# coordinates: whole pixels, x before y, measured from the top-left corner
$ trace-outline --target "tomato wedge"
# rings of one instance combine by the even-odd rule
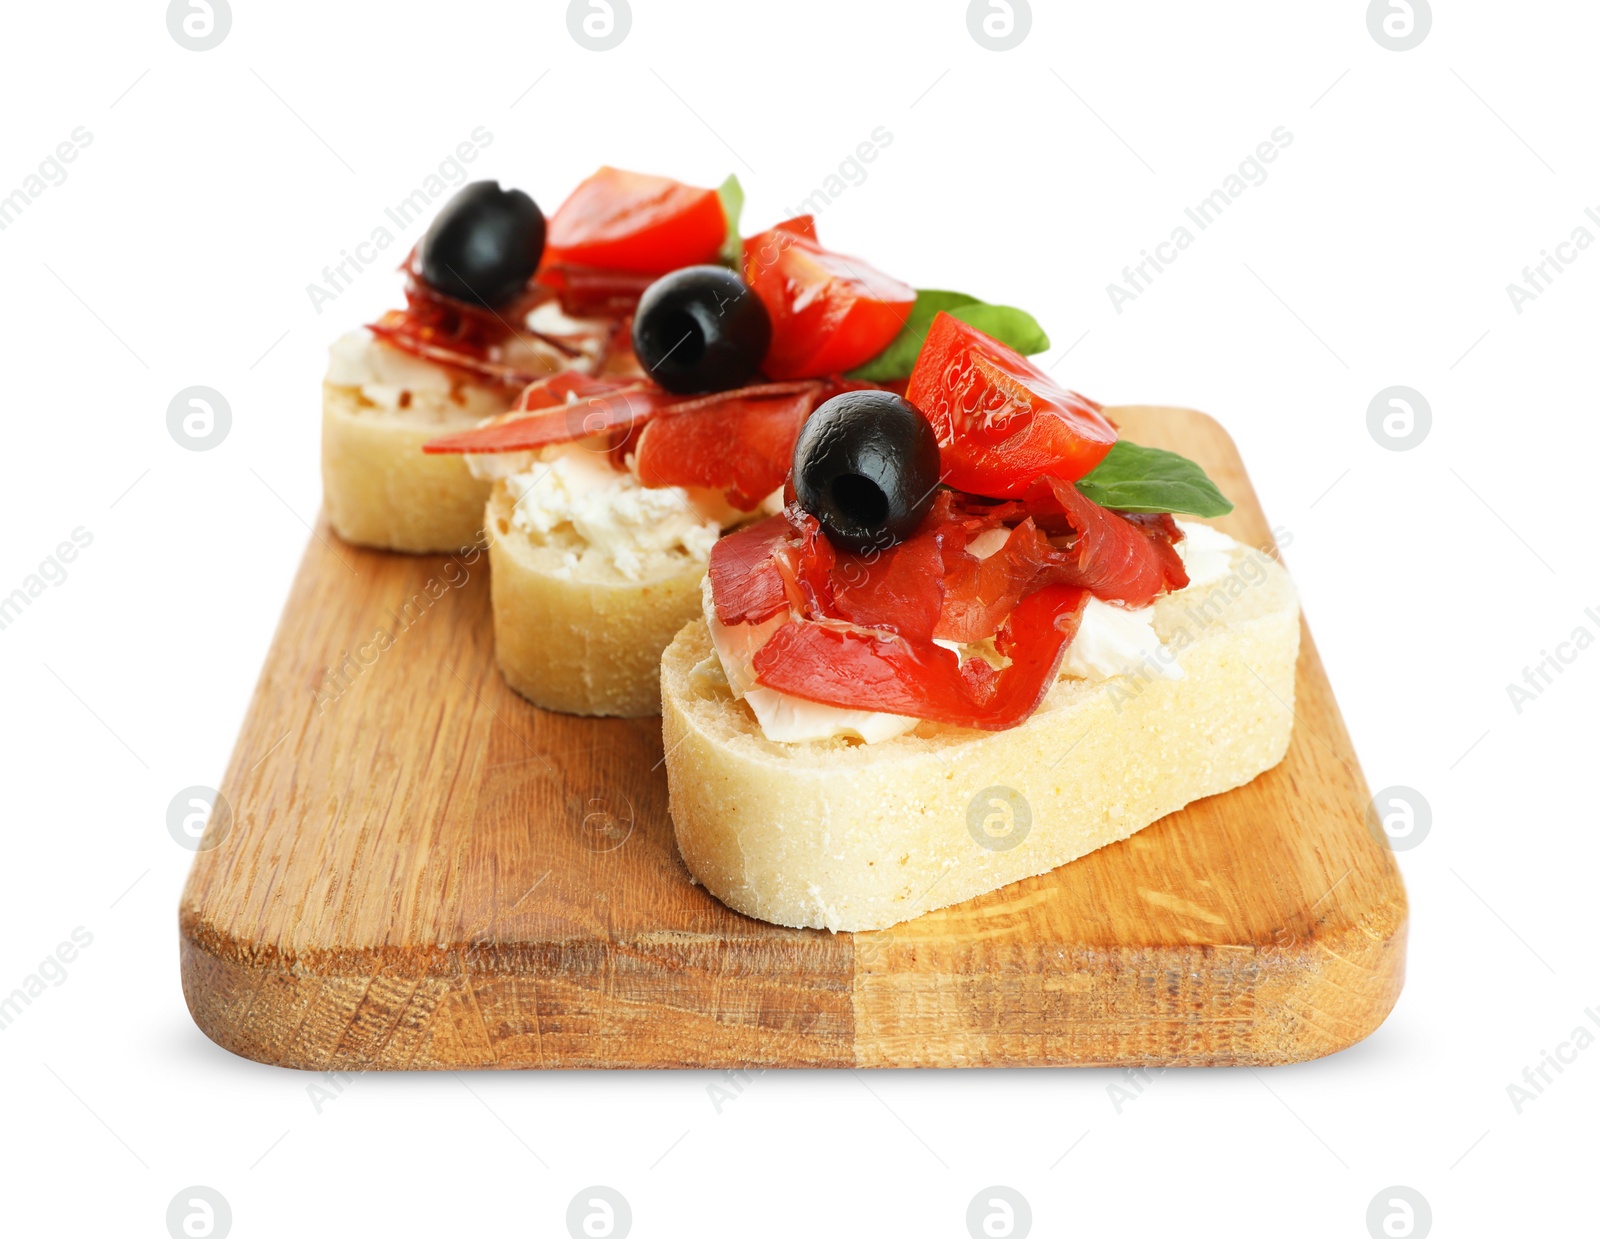
[[[745,277],[764,302],[772,322],[772,342],[762,369],[773,379],[816,377],[851,369],[881,352],[900,331],[915,301],[915,290],[858,259],[826,250],[816,241],[813,217],[801,216],[744,241]]]
[[[919,354],[905,396],[930,421],[939,439],[944,482],[961,491],[994,498],[1020,498],[1038,476],[1047,475],[1073,483],[1094,468],[1116,443],[1117,433],[1095,403],[1058,385],[1049,375],[1013,349],[941,311],[935,318]]]
[[[814,216],[807,213],[781,222],[773,226],[772,231],[782,231],[807,238],[812,241],[818,240]]]
[[[715,261],[726,235],[727,221],[717,191],[689,186],[667,178],[603,167],[575,189],[548,222],[546,263],[655,275],[665,274],[680,267]]]

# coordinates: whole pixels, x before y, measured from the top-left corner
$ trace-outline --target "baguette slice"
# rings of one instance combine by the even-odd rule
[[[845,738],[793,745],[766,740],[746,705],[732,697],[702,617],[683,627],[665,653],[661,673],[669,807],[680,851],[692,874],[725,904],[756,918],[782,925],[856,931],[881,928],[1039,874],[1128,836],[1194,800],[1239,786],[1278,763],[1288,750],[1300,629],[1296,596],[1285,570],[1265,555],[1236,545],[1225,578],[1167,596],[1156,603],[1155,630],[1186,673],[1179,681],[1142,673],[1100,681],[1061,678],[1032,717],[1013,729],[993,733],[925,723],[901,737],[868,746]]]
[[[451,411],[421,400],[408,409],[380,408],[363,399],[359,388],[323,385],[322,467],[325,502],[330,523],[340,538],[356,544],[412,553],[441,553],[457,550],[478,540],[490,484],[472,476],[462,455],[425,455],[421,448],[429,439],[474,426],[484,414],[483,409]]]
[[[604,566],[570,569],[563,550],[511,525],[513,501],[504,480],[494,483],[484,519],[488,537],[496,658],[510,687],[542,708],[576,714],[638,717],[660,714],[660,662],[663,650],[683,624],[700,613],[704,563],[685,554],[666,557],[660,569],[635,582]]]

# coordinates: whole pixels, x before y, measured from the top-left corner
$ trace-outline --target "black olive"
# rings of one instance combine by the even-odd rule
[[[447,296],[493,308],[503,307],[516,299],[536,270],[545,248],[546,219],[531,197],[517,189],[502,190],[496,181],[477,181],[462,188],[438,213],[419,244],[419,269],[424,282]]]
[[[940,477],[940,454],[936,435],[927,420],[902,397],[886,391],[866,390],[843,393],[825,402],[806,421],[797,440],[792,463],[792,479],[798,501],[820,524],[834,545],[855,552],[887,548],[913,534],[931,506]]]
[[[721,391],[744,385],[756,374],[771,340],[771,322],[764,304],[737,273],[717,265],[701,265],[679,269],[655,281],[643,293],[635,313],[632,336],[635,355],[650,377],[667,390],[677,393]]]

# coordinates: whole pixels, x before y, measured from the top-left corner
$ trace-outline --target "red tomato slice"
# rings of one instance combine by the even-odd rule
[[[752,261],[763,268],[776,264],[786,249],[792,245],[796,237],[814,242],[817,238],[814,216],[805,214],[780,222],[765,232],[745,239],[742,244],[747,278]]]
[[[1116,442],[1117,432],[1092,401],[1059,386],[1049,375],[1013,349],[941,311],[928,332],[906,391],[906,399],[927,417],[939,439],[944,482],[961,491],[996,498],[1020,498],[1035,479],[1044,474],[1073,483],[1093,469]]]
[[[817,243],[811,217],[803,216],[746,240],[744,246],[746,279],[761,298],[772,320],[772,342],[762,369],[773,379],[815,377],[849,370],[881,352],[900,331],[915,300],[915,290],[855,258],[825,250]]]
[[[802,236],[814,241],[818,240],[814,216],[809,214],[803,214],[781,222],[773,226],[773,231],[781,230],[796,235]]]
[[[726,236],[727,223],[717,191],[689,186],[671,179],[603,167],[576,188],[548,222],[546,262],[658,275],[686,266],[714,262]]]

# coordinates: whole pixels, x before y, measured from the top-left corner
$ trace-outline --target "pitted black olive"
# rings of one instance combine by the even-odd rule
[[[544,250],[546,231],[545,217],[531,197],[517,189],[502,190],[497,182],[481,181],[466,185],[442,208],[423,237],[418,252],[420,275],[429,286],[448,296],[498,309],[515,300],[536,270]]]
[[[736,272],[714,264],[681,268],[653,282],[641,297],[635,315],[632,334],[635,355],[650,377],[672,393],[720,392],[746,384],[757,372],[771,340],[771,322],[763,302]]]
[[[901,397],[890,392],[869,390],[843,393],[823,403],[804,424],[795,447],[791,476],[799,503],[816,518],[834,545],[855,552],[887,548],[912,535],[932,504],[941,473],[937,437],[926,419]]]

